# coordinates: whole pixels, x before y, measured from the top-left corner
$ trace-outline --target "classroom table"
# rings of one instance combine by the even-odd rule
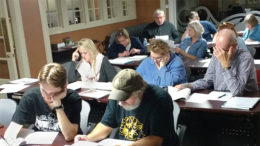
[[[199,145],[223,146],[227,145],[232,146],[242,146],[246,145],[251,146],[259,145],[260,141],[259,137],[260,135],[259,131],[260,131],[259,125],[260,121],[260,102],[257,103],[253,109],[248,110],[244,110],[223,108],[221,106],[225,101],[218,101],[210,100],[203,103],[194,103],[182,101],[176,101],[180,107],[181,111],[179,119],[179,123],[186,125],[189,134],[192,139],[188,139]],[[254,92],[250,93],[245,93],[244,96],[249,97],[260,97],[260,92]],[[209,93],[211,90],[200,90],[195,93]]]
[[[70,142],[65,141],[65,139],[63,135],[61,134],[63,133],[59,133],[52,144],[50,145],[42,145],[45,146],[57,146],[72,145],[73,143],[73,141],[68,141]],[[5,131],[7,127],[3,127],[5,128],[1,128],[0,130],[1,138],[3,136]],[[40,146],[38,144],[34,146]],[[29,145],[32,146],[34,145]]]
[[[208,142],[212,146],[213,146],[212,141],[217,140],[216,146],[226,145],[220,142],[227,142],[229,146],[233,146],[246,145],[251,146],[260,145],[260,139],[258,138],[260,135],[260,130],[259,126],[260,120],[260,102],[256,104],[254,108],[250,110],[243,110],[222,108],[221,106],[225,101],[218,101],[210,100],[203,103],[194,103],[182,101],[176,101],[180,107],[181,111],[179,118],[179,123],[187,126],[187,131],[192,134],[190,137],[200,141],[202,145]],[[90,103],[94,103],[90,110],[94,112],[93,115],[97,116],[94,122],[99,122],[105,110],[107,100],[107,96],[98,100],[97,100],[86,97],[82,97],[83,100],[86,100]],[[260,92],[253,92],[251,93],[245,93],[245,97],[260,97]],[[195,93],[208,93],[212,90],[200,90]],[[31,87],[37,86],[39,84],[33,84]],[[79,93],[85,89],[79,89],[78,91]],[[28,88],[23,91],[20,94],[24,93]]]

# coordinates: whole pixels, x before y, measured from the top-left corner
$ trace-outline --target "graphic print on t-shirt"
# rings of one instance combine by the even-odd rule
[[[58,121],[56,115],[53,113],[49,113],[49,115],[44,115],[36,116],[35,126],[38,130],[45,131],[58,131],[59,133],[60,129],[58,123]]]
[[[126,138],[124,139],[131,140],[137,140],[143,138],[145,135],[143,131],[143,123],[141,123],[138,119],[133,116],[128,116],[130,117],[126,117],[122,119],[120,129],[120,135],[122,135]]]

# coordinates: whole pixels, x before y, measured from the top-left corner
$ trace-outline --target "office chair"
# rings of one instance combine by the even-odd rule
[[[187,127],[184,125],[178,124],[178,119],[180,112],[180,108],[178,104],[174,101],[173,100],[173,104],[174,108],[173,110],[174,124],[173,122],[174,126],[174,129],[176,133],[178,136],[180,143],[180,145],[182,145],[182,141]]]
[[[88,122],[89,115],[90,111],[90,106],[88,102],[83,100],[82,101],[82,108],[80,114],[80,127],[83,133],[84,134],[85,134],[89,131]]]
[[[9,125],[12,119],[14,113],[16,109],[17,104],[14,100],[10,99],[7,99],[3,98],[5,99],[0,99],[0,123],[6,127]]]

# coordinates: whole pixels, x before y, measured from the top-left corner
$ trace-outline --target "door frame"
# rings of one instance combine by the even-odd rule
[[[9,41],[10,51],[7,52],[6,47],[5,49],[6,57],[1,58],[1,60],[3,60],[7,61],[8,71],[9,75],[9,79],[6,79],[0,78],[0,84],[3,83],[5,83],[10,80],[17,79],[18,77],[17,65],[16,64],[14,43],[12,31],[10,16],[9,17],[7,6],[7,0],[0,0],[1,6],[2,11],[3,15],[1,15],[4,19],[5,17],[5,22],[8,40]]]

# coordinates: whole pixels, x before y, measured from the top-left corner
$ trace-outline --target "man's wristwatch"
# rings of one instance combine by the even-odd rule
[[[58,109],[63,109],[63,104],[59,105],[61,106],[57,106],[52,109],[56,111]]]

